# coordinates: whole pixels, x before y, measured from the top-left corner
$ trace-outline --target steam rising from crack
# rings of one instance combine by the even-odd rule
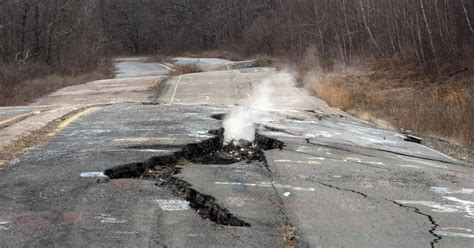
[[[275,118],[270,115],[270,111],[277,111],[282,109],[282,104],[271,100],[273,94],[279,87],[286,88],[284,87],[294,86],[295,82],[294,78],[288,73],[284,72],[275,74],[265,79],[255,87],[249,100],[242,106],[234,106],[231,111],[225,118],[223,122],[223,126],[225,130],[224,137],[224,144],[227,145],[231,143],[235,145],[240,145],[244,142],[254,142],[255,138],[256,123],[263,124],[268,122]]]

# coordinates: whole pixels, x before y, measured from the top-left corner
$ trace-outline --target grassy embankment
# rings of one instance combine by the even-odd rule
[[[466,64],[453,67],[441,68],[436,75],[429,76],[421,72],[415,64],[392,60],[384,61],[378,61],[354,68],[334,71],[314,79],[306,80],[306,86],[331,105],[339,108],[361,118],[385,127],[410,131],[417,134],[440,139],[474,148],[474,74]]]

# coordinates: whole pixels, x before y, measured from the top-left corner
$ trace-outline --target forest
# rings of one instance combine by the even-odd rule
[[[86,70],[104,56],[127,54],[173,53],[214,49],[229,50],[247,54],[265,54],[288,57],[295,60],[302,59],[310,50],[326,60],[334,60],[347,64],[368,57],[415,57],[422,67],[430,62],[442,62],[446,56],[461,56],[468,53],[467,49],[472,47],[473,22],[472,18],[473,2],[464,0],[387,0],[382,3],[376,0],[300,0],[294,1],[274,0],[80,0],[3,0],[0,4],[0,58],[3,63],[43,63],[54,68],[66,70]]]

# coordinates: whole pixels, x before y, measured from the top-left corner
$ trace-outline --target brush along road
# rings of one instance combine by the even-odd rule
[[[151,94],[156,104],[122,103],[99,106],[64,126],[51,137],[12,161],[0,170],[0,247],[281,247],[297,245],[303,247],[472,247],[474,243],[474,165],[461,162],[416,143],[404,141],[404,136],[395,132],[376,128],[328,106],[322,101],[297,88],[289,74],[268,68],[248,68],[237,70],[211,71],[168,78]],[[235,109],[236,105],[244,106],[257,131],[254,144],[236,148],[223,147],[222,115]],[[271,87],[258,87],[265,81]],[[28,108],[17,113],[28,113]]]

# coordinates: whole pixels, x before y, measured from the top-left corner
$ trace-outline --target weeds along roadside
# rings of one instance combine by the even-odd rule
[[[472,72],[466,72],[451,76],[441,76],[433,79],[416,74],[418,70],[404,66],[391,66],[389,70],[376,64],[370,64],[357,68],[338,70],[321,74],[316,77],[303,77],[304,85],[331,105],[366,120],[387,128],[407,130],[426,136],[450,141],[452,143],[459,144],[474,148],[474,87],[472,83],[474,79]]]

